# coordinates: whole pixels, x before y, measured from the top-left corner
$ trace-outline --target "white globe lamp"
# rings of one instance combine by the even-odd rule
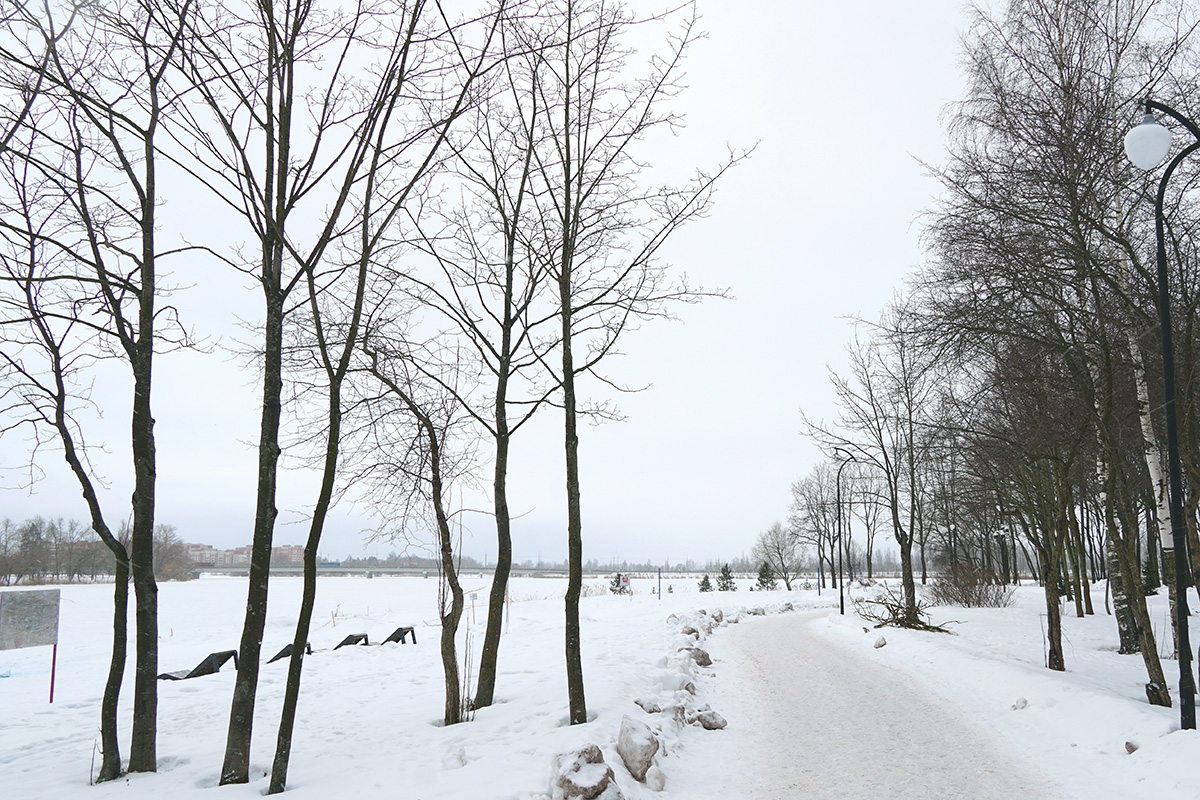
[[[1136,166],[1144,170],[1150,170],[1156,167],[1164,160],[1170,149],[1172,135],[1169,130],[1155,121],[1152,114],[1147,112],[1142,122],[1127,133],[1124,138],[1124,148],[1128,159]]]

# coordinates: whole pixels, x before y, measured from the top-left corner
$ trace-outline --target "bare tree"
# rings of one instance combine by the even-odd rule
[[[371,359],[370,372],[384,386],[385,394],[374,401],[371,431],[378,441],[381,460],[374,464],[375,479],[382,490],[392,495],[392,506],[398,489],[409,505],[400,516],[407,519],[414,501],[424,501],[432,512],[436,535],[440,575],[449,593],[440,597],[439,610],[442,626],[440,645],[445,687],[444,724],[448,726],[462,722],[471,705],[462,695],[456,647],[456,637],[464,606],[464,596],[455,559],[455,546],[447,500],[452,482],[463,467],[450,454],[452,433],[461,411],[455,393],[443,391],[442,385],[453,385],[453,381],[445,377],[434,383],[432,390],[421,386],[415,376],[429,371],[428,364],[417,371],[408,353],[392,351],[375,341],[363,345]],[[398,405],[401,414],[410,417],[416,428],[415,441],[406,448],[397,446],[393,438],[380,433],[390,428],[403,430],[411,425],[389,426],[387,418],[395,414],[388,406]]]
[[[127,566],[135,587],[136,655],[130,771],[156,770],[157,592],[152,565],[156,468],[151,393],[154,353],[164,342],[171,309],[156,306],[164,287],[156,269],[161,253],[155,239],[158,226],[157,150],[164,111],[177,97],[164,78],[183,34],[180,16],[144,6],[98,6],[81,15],[72,8],[13,6],[14,16],[30,36],[9,38],[0,54],[9,87],[41,87],[37,97],[22,89],[4,153],[11,205],[0,222],[8,246],[4,279],[13,288],[7,307],[19,310],[9,322],[27,325],[23,343],[42,360],[28,363],[15,351],[5,351],[11,376],[29,392],[20,400],[31,413],[22,422],[54,431],[84,492],[96,531],[114,553],[119,575]],[[132,549],[128,553],[116,543],[101,514],[73,411],[78,399],[68,378],[97,360],[117,355],[129,369],[132,383],[131,450],[133,464]],[[124,582],[119,576],[113,662],[101,722],[106,731],[104,779],[120,774],[113,717],[124,656]]]
[[[539,188],[530,195],[540,224],[529,247],[550,277],[556,293],[553,315],[559,322],[560,363],[544,363],[562,392],[567,507],[568,583],[565,600],[565,648],[570,722],[576,725],[587,721],[582,669],[579,606],[582,587],[582,513],[580,500],[578,419],[581,413],[576,381],[581,375],[596,375],[600,362],[616,348],[624,333],[643,320],[665,316],[670,302],[694,302],[704,296],[681,281],[673,281],[658,254],[664,242],[683,225],[707,212],[716,180],[739,159],[733,156],[712,173],[700,173],[684,186],[646,189],[637,180],[644,165],[637,160],[636,147],[656,127],[670,127],[677,121],[662,108],[678,93],[683,54],[698,35],[696,6],[683,7],[677,31],[668,35],[665,55],[646,58],[642,75],[632,75],[627,63],[634,54],[621,37],[634,20],[621,5],[595,0],[554,0],[544,5],[542,16],[520,20],[508,41],[519,43],[514,85],[534,98],[542,112],[539,125],[530,133],[535,145],[530,166]]]
[[[260,428],[257,497],[246,616],[240,646],[242,661],[235,686],[221,783],[247,782],[252,724],[276,507],[284,374],[285,329],[294,310],[307,306],[293,297],[307,287],[310,300],[338,276],[346,263],[325,265],[336,239],[360,235],[364,246],[350,247],[361,277],[375,245],[367,245],[403,211],[400,187],[414,185],[435,162],[436,147],[423,149],[431,141],[439,141],[466,98],[473,55],[435,5],[419,0],[410,3],[360,4],[349,7],[298,0],[281,4],[239,3],[200,8],[188,18],[188,42],[179,65],[202,107],[180,116],[172,130],[185,152],[179,163],[232,211],[243,216],[258,244],[255,252],[221,256],[233,266],[254,277],[262,289],[265,314],[262,332],[263,403]],[[336,470],[336,398],[355,345],[344,329],[320,346],[321,372],[328,384],[330,430],[324,458],[327,484]],[[391,186],[398,196],[387,199],[361,194],[361,183],[381,168],[398,169],[407,164],[410,179]],[[285,709],[272,791],[282,790],[291,728]],[[324,485],[309,537],[319,536],[331,491]],[[293,684],[298,683],[303,638],[288,673]],[[382,134],[392,120],[406,128],[405,133]],[[348,210],[377,209],[346,222]]]
[[[512,562],[512,518],[508,497],[508,467],[513,438],[546,402],[557,387],[547,384],[541,366],[556,344],[551,317],[535,318],[538,303],[549,289],[549,271],[529,250],[535,207],[529,196],[536,190],[531,160],[537,143],[533,135],[544,112],[538,98],[518,78],[520,41],[509,41],[513,20],[527,11],[521,3],[499,8],[501,51],[507,55],[500,68],[478,81],[481,99],[451,134],[444,193],[460,192],[463,200],[430,204],[428,219],[415,219],[421,233],[417,244],[433,261],[433,270],[395,270],[394,281],[423,306],[433,311],[441,337],[457,342],[455,369],[445,370],[442,358],[409,361],[424,379],[455,397],[463,410],[493,442],[492,510],[498,540],[473,707],[487,707],[493,703],[508,581]],[[481,379],[460,382],[468,359]]]
[[[16,532],[16,527],[9,518],[5,517],[0,523],[0,585],[7,586],[11,585],[15,570],[19,547]]]
[[[1184,4],[1170,2],[1064,3],[1017,2],[994,15],[977,8],[965,51],[972,88],[952,118],[951,161],[942,173],[947,199],[933,226],[939,303],[929,317],[952,329],[964,349],[985,351],[1006,377],[1022,375],[1007,353],[1023,352],[1037,355],[1026,388],[1046,392],[1036,377],[1048,361],[1071,384],[1073,396],[1085,398],[1094,444],[1083,449],[1094,461],[1092,488],[1102,509],[1109,569],[1122,647],[1139,638],[1151,685],[1151,702],[1169,702],[1146,613],[1136,547],[1140,531],[1137,508],[1152,491],[1146,437],[1153,429],[1146,404],[1138,412],[1137,397],[1146,395],[1143,372],[1131,363],[1131,331],[1145,330],[1153,316],[1153,277],[1140,257],[1145,226],[1133,217],[1125,200],[1133,181],[1119,142],[1133,100],[1163,81],[1189,45],[1196,17]],[[1054,571],[1041,580],[1071,585],[1079,613],[1086,613],[1081,576],[1082,537],[1074,509],[1063,508],[1046,555]],[[1051,496],[1081,502],[1078,489],[1085,479],[1047,466],[1036,483],[1044,507]],[[1057,395],[1045,399],[1048,407],[1067,404],[1064,393]]]
[[[408,211],[408,204],[438,160],[452,121],[461,115],[476,76],[486,68],[495,18],[483,26],[482,43],[468,47],[461,39],[462,31],[447,31],[448,41],[457,42],[457,58],[437,58],[425,37],[421,3],[413,6],[372,86],[372,102],[363,112],[363,123],[356,134],[357,156],[346,170],[340,196],[352,197],[353,213],[344,225],[354,234],[336,236],[335,214],[311,252],[303,255],[289,248],[289,256],[302,260],[308,297],[306,317],[300,327],[300,358],[315,363],[328,405],[320,431],[322,480],[304,552],[304,591],[296,629],[269,793],[279,793],[285,789],[302,665],[316,591],[317,554],[326,516],[333,502],[341,468],[345,387],[356,364],[355,353],[363,344],[367,297],[371,286],[390,286],[392,273],[381,268],[395,252],[393,227]],[[427,105],[442,112],[399,131],[409,111],[402,106],[424,91]],[[449,531],[442,508],[441,473],[436,476],[435,507],[440,530]],[[453,90],[443,96],[429,91],[428,82],[454,76]],[[343,251],[331,269],[318,270],[325,248]],[[431,470],[441,470],[438,439],[429,444]],[[456,615],[448,625],[452,660]],[[423,433],[434,436],[434,422],[424,417]],[[389,290],[384,288],[381,302],[386,304]],[[461,593],[459,589],[457,614],[461,615]],[[350,263],[349,270],[336,265]]]
[[[881,527],[881,517],[887,507],[885,487],[873,470],[865,469],[856,469],[852,485],[856,497],[855,512],[863,527],[865,544],[864,551],[868,580],[873,579],[873,567],[875,547],[875,538]]]
[[[831,376],[840,409],[839,427],[823,426],[805,418],[808,434],[828,448],[839,447],[851,452],[864,468],[872,469],[883,481],[893,534],[899,546],[905,611],[904,624],[918,623],[912,549],[919,541],[920,466],[924,458],[924,433],[929,422],[926,416],[932,389],[930,353],[919,349],[910,302],[899,300],[887,310],[873,337],[866,340],[856,337],[850,348],[850,376]]]
[[[196,576],[191,573],[194,567],[188,555],[184,540],[178,535],[176,527],[169,524],[159,524],[155,526],[153,545],[153,557],[154,573],[157,580],[188,580]]]
[[[759,535],[751,552],[752,559],[756,562],[766,564],[775,575],[783,580],[787,591],[791,591],[792,580],[799,574],[801,561],[798,537],[791,531],[785,529],[781,523],[775,522]]]
[[[827,579],[831,578],[836,589],[836,574],[832,569],[836,556],[836,494],[833,471],[829,462],[820,462],[804,477],[792,483],[789,526],[799,545],[808,545],[815,549],[819,584],[825,587]]]

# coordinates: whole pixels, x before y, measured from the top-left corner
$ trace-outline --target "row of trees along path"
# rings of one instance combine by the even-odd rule
[[[900,551],[904,595],[901,622],[918,621],[916,585],[930,570],[970,570],[993,580],[1015,581],[1019,570],[1034,572],[1044,588],[1049,669],[1065,669],[1059,598],[1069,597],[1078,616],[1094,613],[1089,583],[1106,578],[1121,653],[1139,653],[1146,669],[1148,702],[1169,707],[1172,701],[1160,654],[1179,650],[1158,644],[1144,597],[1183,559],[1193,584],[1200,576],[1200,376],[1198,254],[1200,208],[1192,191],[1198,164],[1188,159],[1168,195],[1169,289],[1174,313],[1180,448],[1186,482],[1186,552],[1174,552],[1168,515],[1153,206],[1158,174],[1135,169],[1123,155],[1122,136],[1142,119],[1141,101],[1150,94],[1197,117],[1197,15],[1195,5],[1174,0],[1019,2],[998,9],[972,7],[964,43],[966,96],[947,110],[948,152],[945,164],[929,166],[944,190],[925,220],[926,261],[875,323],[862,321],[849,347],[849,368],[832,376],[839,409],[835,421],[806,419],[807,430],[831,461],[807,484],[796,513],[797,531],[836,553],[837,518],[831,475],[850,459],[849,484],[865,475],[869,492],[852,491],[859,509],[881,508]]]
[[[358,6],[308,0],[275,3],[154,0],[76,7],[8,4],[0,45],[2,293],[4,432],[32,431],[32,441],[55,441],[79,483],[95,530],[116,561],[113,656],[101,714],[103,781],[121,775],[116,711],[125,661],[127,582],[135,584],[136,662],[129,771],[156,769],[157,606],[152,556],[157,468],[151,396],[154,357],[202,341],[169,303],[168,274],[198,276],[211,264],[237,272],[261,291],[261,318],[245,352],[262,389],[247,603],[220,782],[247,783],[280,473],[284,451],[321,475],[305,545],[303,602],[295,633],[269,791],[284,789],[316,581],[316,557],[330,506],[347,493],[377,511],[380,536],[432,535],[442,565],[446,724],[459,722],[496,697],[503,608],[512,556],[513,520],[507,500],[511,438],[539,409],[563,408],[569,566],[564,649],[571,723],[586,722],[579,621],[583,539],[578,420],[616,416],[613,408],[588,402],[585,378],[620,388],[598,370],[631,328],[709,295],[671,273],[659,250],[680,227],[708,212],[716,180],[744,156],[733,154],[672,184],[647,186],[645,148],[680,122],[668,107],[681,89],[682,57],[699,36],[695,4],[641,21],[620,4],[593,0],[489,0],[469,18],[451,21],[439,3],[422,0]],[[490,442],[497,562],[474,697],[459,692],[454,636],[461,608],[448,497],[472,470],[478,439]],[[131,386],[132,530],[128,547],[113,533],[101,490],[86,448],[91,384],[114,358],[127,368]],[[176,212],[199,192],[210,210],[194,219]]]

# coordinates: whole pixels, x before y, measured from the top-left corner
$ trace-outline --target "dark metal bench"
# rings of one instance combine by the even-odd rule
[[[336,650],[344,646],[353,645],[369,645],[368,637],[366,633],[359,633],[357,634],[351,634],[346,637],[336,646],[332,649]]]
[[[402,644],[407,642],[407,636],[411,633],[413,645],[417,643],[417,639],[415,629],[410,626],[401,626],[394,631],[390,636],[385,639],[384,643],[393,642]]]
[[[216,673],[232,657],[236,671],[238,667],[238,656],[236,650],[214,652],[203,660],[191,671],[184,670],[158,674],[158,680],[184,680]]]
[[[273,657],[267,662],[269,664],[281,659],[290,657],[293,651],[293,643],[288,643]],[[312,649],[310,644],[306,642],[305,649],[305,655],[312,655]]]

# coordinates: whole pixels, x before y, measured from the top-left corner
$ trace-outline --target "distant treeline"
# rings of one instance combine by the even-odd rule
[[[37,517],[17,523],[6,517],[0,522],[0,585],[33,584],[52,582],[94,581],[112,576],[114,572],[113,556],[90,528],[74,519]],[[186,580],[194,577],[185,544],[172,525],[160,524],[155,527],[153,543],[155,576],[159,580]],[[123,523],[117,533],[118,538],[129,548],[130,532],[128,523]]]
[[[704,573],[717,574],[728,564],[734,574],[750,577],[758,574],[761,564],[748,555],[738,557],[698,561],[690,559],[680,562],[639,562],[620,559],[597,560],[592,558],[584,563],[584,571],[588,573],[632,574],[643,573],[654,573],[661,569],[665,573]],[[349,556],[335,562],[322,557],[322,563],[333,563],[352,568],[415,568],[436,571],[439,563],[434,558],[399,554],[392,552],[385,557],[375,556],[356,558]],[[514,562],[513,566],[521,569],[552,572],[567,571],[566,561],[530,560]],[[883,573],[900,572],[899,557],[893,552],[884,550],[874,553],[875,570]],[[464,555],[460,559],[460,571],[490,569],[495,564]],[[799,573],[816,575],[818,571],[816,557],[809,555],[807,564],[801,562]],[[853,565],[846,564],[847,572],[852,565],[856,572],[863,566],[860,558]],[[858,554],[852,549],[852,556]]]

